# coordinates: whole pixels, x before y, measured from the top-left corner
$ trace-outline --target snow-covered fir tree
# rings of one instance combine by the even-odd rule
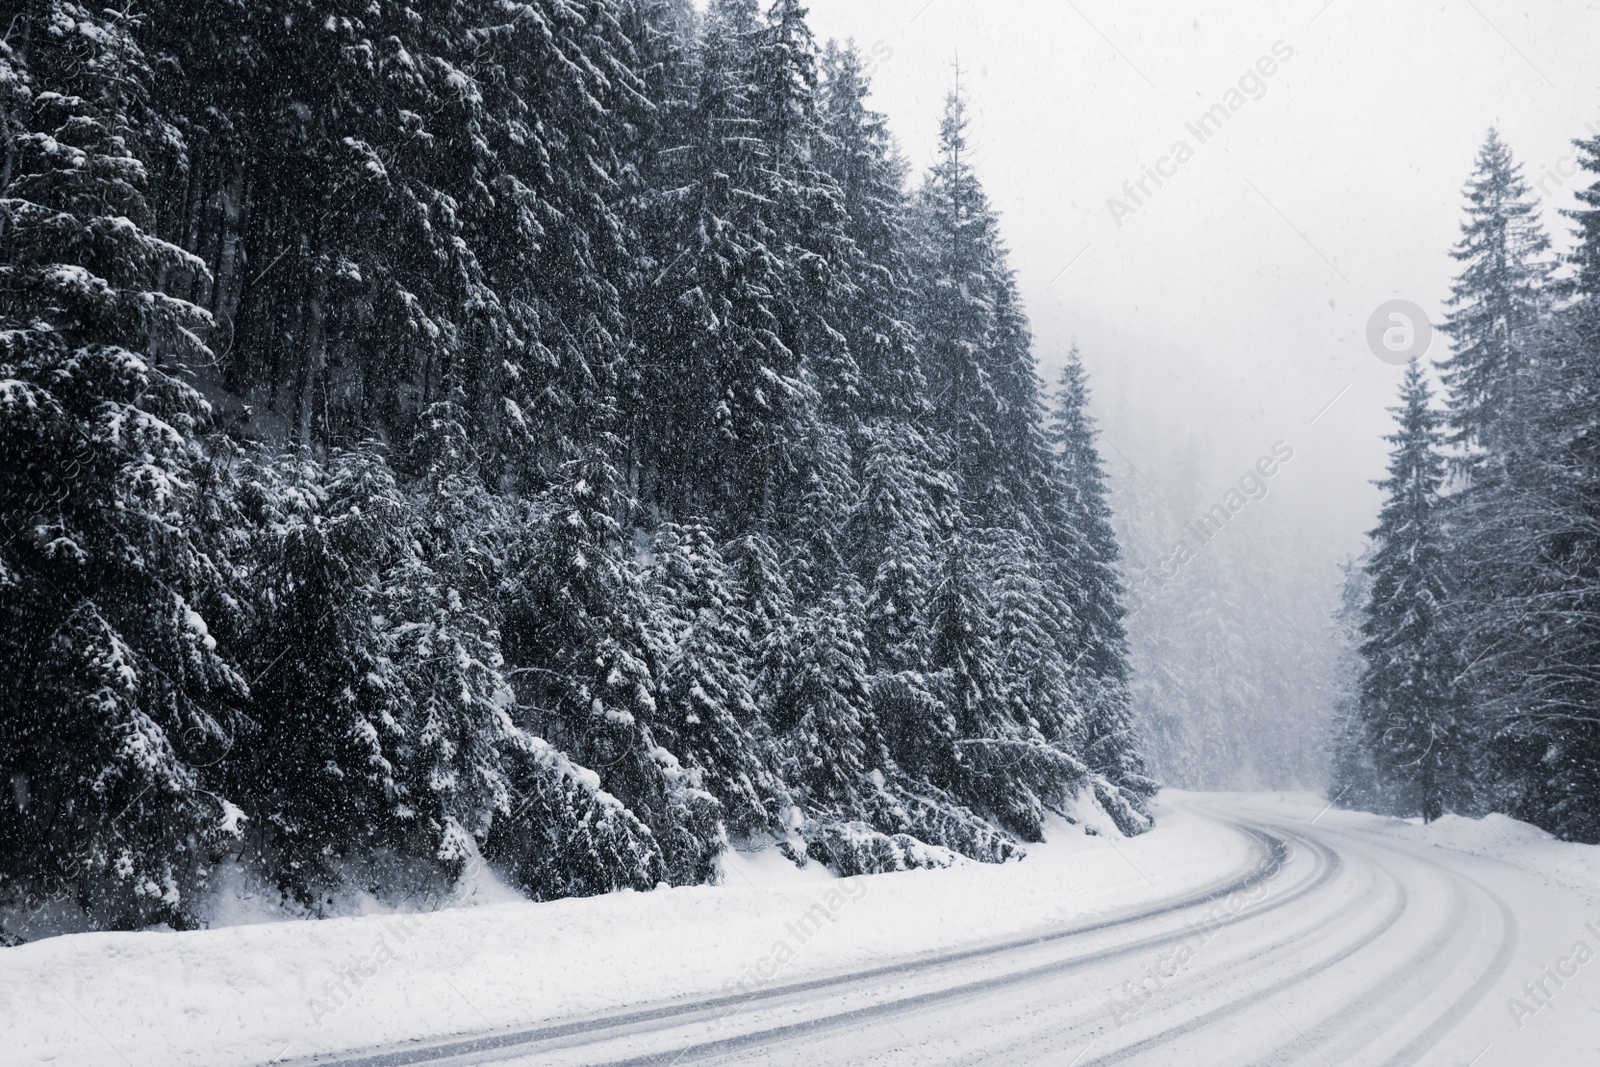
[[[1388,475],[1379,485],[1386,495],[1367,568],[1371,586],[1363,623],[1361,652],[1367,664],[1361,683],[1360,712],[1365,742],[1375,764],[1399,794],[1403,814],[1418,814],[1430,821],[1462,807],[1466,799],[1465,741],[1456,678],[1462,666],[1445,636],[1443,618],[1451,597],[1440,491],[1446,472],[1440,414],[1431,408],[1432,394],[1419,363],[1409,365],[1396,413],[1397,430],[1387,438],[1393,446]]]
[[[251,715],[219,773],[236,793],[278,888],[300,905],[315,911],[347,876],[363,889],[378,890],[385,873],[367,866],[386,850],[401,851],[416,811],[405,772],[409,737],[408,695],[388,623],[387,571],[401,566],[409,547],[407,499],[382,451],[370,447],[334,453],[325,465],[294,456],[246,465],[240,474],[240,509],[256,533],[246,583],[251,594],[247,668],[251,682]]]
[[[1052,587],[1061,604],[1058,636],[1073,692],[1077,730],[1072,736],[1092,770],[1119,786],[1142,813],[1143,799],[1154,794],[1155,783],[1147,778],[1134,726],[1130,694],[1123,583],[1118,569],[1122,554],[1112,522],[1108,483],[1097,439],[1097,426],[1090,412],[1087,372],[1074,344],[1062,369],[1048,426],[1053,461],[1047,473],[1045,536],[1053,566]]]
[[[523,534],[524,552],[512,555],[513,573],[505,580],[507,658],[518,694],[520,725],[598,773],[604,789],[625,803],[654,834],[673,885],[706,881],[723,842],[720,803],[703,787],[703,775],[656,742],[659,684],[652,669],[645,594],[625,528],[630,506],[610,457],[597,449],[591,456],[570,462],[562,478],[537,505],[533,528]]]
[[[1575,273],[1559,287],[1566,300],[1553,308],[1530,338],[1530,358],[1515,415],[1483,460],[1482,474],[1453,501],[1453,542],[1460,591],[1453,616],[1454,636],[1467,663],[1460,682],[1474,710],[1477,725],[1481,806],[1508,811],[1571,839],[1600,841],[1600,826],[1593,814],[1600,773],[1600,742],[1589,715],[1600,684],[1593,669],[1600,647],[1594,612],[1600,599],[1600,540],[1594,533],[1594,517],[1600,513],[1600,485],[1595,476],[1596,409],[1600,394],[1600,308],[1592,267],[1597,261],[1593,209],[1600,182],[1578,192],[1576,247],[1570,258]],[[1596,170],[1593,142],[1581,142],[1586,169]]]
[[[1475,169],[1465,188],[1467,204],[1460,242],[1450,255],[1465,265],[1453,284],[1443,329],[1453,339],[1452,354],[1441,366],[1455,444],[1469,448],[1492,446],[1500,420],[1513,421],[1519,407],[1518,394],[1529,363],[1541,312],[1548,305],[1549,243],[1538,216],[1538,205],[1521,177],[1520,169],[1496,130],[1491,128],[1478,154]]]
[[[664,746],[704,774],[705,787],[721,801],[729,829],[744,834],[775,828],[788,803],[786,789],[774,768],[775,757],[770,725],[758,702],[757,647],[743,595],[708,526],[694,523],[663,526],[652,543],[648,592],[652,613],[648,623],[655,647],[659,733]]]
[[[238,810],[227,795],[211,791],[191,756],[214,749],[237,728],[248,685],[210,626],[230,622],[229,564],[188,525],[206,457],[199,441],[210,407],[182,377],[182,364],[208,362],[206,311],[160,290],[163,277],[205,273],[197,258],[154,236],[141,144],[164,133],[149,109],[149,69],[131,15],[50,0],[18,13],[0,53],[6,149],[0,185],[0,659],[7,674],[0,773],[13,784],[13,802],[0,811],[0,898],[15,899],[64,877],[95,922],[122,927],[192,923],[209,871],[240,833]]]

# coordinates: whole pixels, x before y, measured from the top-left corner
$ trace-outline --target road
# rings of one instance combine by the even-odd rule
[[[1514,1020],[1504,1002],[1584,936],[1580,907],[1526,870],[1332,825],[1337,819],[1294,819],[1245,799],[1195,798],[1184,803],[1251,840],[1252,860],[1228,878],[1153,906],[1018,940],[988,943],[877,968],[773,987],[755,995],[680,1002],[428,1046],[416,1045],[317,1063],[357,1067],[494,1063],[503,1067],[670,1067],[717,1064],[810,1065],[1032,1065],[1104,1067],[1115,1064],[1254,1065],[1402,1065],[1600,1064],[1595,990],[1574,990],[1537,1019]],[[1585,979],[1600,989],[1600,962]]]

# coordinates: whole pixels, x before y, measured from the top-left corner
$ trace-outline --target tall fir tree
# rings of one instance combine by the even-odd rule
[[[597,448],[589,457],[572,461],[537,509],[503,586],[506,653],[518,694],[520,725],[598,773],[604,790],[626,804],[654,834],[672,884],[690,884],[707,880],[723,843],[720,804],[703,786],[703,777],[656,741],[662,709],[655,698],[660,685],[653,669],[646,600],[628,527],[632,505],[609,454]]]
[[[1600,742],[1590,713],[1600,692],[1600,630],[1594,622],[1600,598],[1600,540],[1595,531],[1600,509],[1600,480],[1595,477],[1600,403],[1600,292],[1593,267],[1600,262],[1594,205],[1600,202],[1599,181],[1578,192],[1579,208],[1566,213],[1576,221],[1573,275],[1559,287],[1567,299],[1549,312],[1533,340],[1534,357],[1513,432],[1504,434],[1490,473],[1464,490],[1455,506],[1455,548],[1462,590],[1454,620],[1456,638],[1469,665],[1462,678],[1479,721],[1484,805],[1509,812],[1570,839],[1600,841],[1600,822],[1594,815],[1600,771]],[[1597,172],[1595,141],[1580,141],[1585,169]]]
[[[833,301],[833,319],[847,343],[860,376],[857,418],[890,417],[919,418],[927,405],[926,385],[911,324],[912,293],[909,287],[907,256],[911,238],[906,226],[905,165],[895,148],[884,116],[866,105],[870,84],[855,46],[829,42],[823,61],[824,77],[819,134],[814,152],[838,187],[845,218],[841,266],[850,286]]]
[[[1361,684],[1360,709],[1367,745],[1376,763],[1404,799],[1405,814],[1420,814],[1428,822],[1463,806],[1467,784],[1460,703],[1455,681],[1460,665],[1451,644],[1445,640],[1442,616],[1451,600],[1440,490],[1446,472],[1439,413],[1432,409],[1432,394],[1419,363],[1407,369],[1394,433],[1387,438],[1393,446],[1388,478],[1379,483],[1385,494],[1368,569],[1371,585],[1360,646],[1366,665]]]
[[[325,466],[298,455],[243,466],[238,506],[256,535],[252,550],[247,666],[251,680],[251,709],[228,758],[216,769],[238,795],[273,880],[287,898],[314,912],[322,911],[331,893],[346,884],[381,893],[386,873],[372,864],[381,852],[403,852],[416,810],[408,781],[409,697],[388,625],[386,571],[401,566],[409,545],[407,500],[381,450],[371,447],[333,453]]]
[[[1575,271],[1570,285],[1576,292],[1591,300],[1600,295],[1600,135],[1587,139],[1576,139],[1573,143],[1580,153],[1578,162],[1581,169],[1594,176],[1586,187],[1576,190],[1575,195],[1580,207],[1564,210],[1563,214],[1575,222],[1574,235],[1576,244],[1568,260]]]
[[[990,343],[996,329],[996,309],[1005,280],[998,257],[998,221],[972,167],[967,137],[966,104],[958,89],[949,95],[941,122],[938,160],[919,191],[913,206],[915,317],[923,344],[922,363],[934,406],[928,420],[946,448],[966,515],[979,526],[986,525],[991,516],[986,512],[1001,408],[991,373]]]
[[[634,416],[646,496],[675,511],[718,517],[770,515],[781,482],[793,471],[803,438],[798,431],[816,394],[803,369],[791,318],[784,314],[782,290],[790,264],[774,221],[788,184],[773,136],[776,119],[792,119],[790,111],[772,112],[757,81],[758,63],[772,60],[765,47],[771,32],[755,0],[715,0],[704,16],[704,28],[684,61],[689,100],[675,123],[662,129],[655,162],[659,185],[641,223],[651,277],[643,284],[635,311],[639,346],[650,355],[638,389],[648,407]]]
[[[1467,449],[1493,447],[1501,426],[1514,425],[1541,312],[1548,306],[1549,243],[1538,217],[1538,205],[1521,177],[1520,167],[1493,127],[1477,156],[1475,170],[1465,189],[1467,204],[1461,239],[1451,255],[1465,266],[1453,284],[1443,330],[1454,340],[1452,355],[1442,364],[1454,443]]]
[[[1143,817],[1145,800],[1154,794],[1157,785],[1146,776],[1131,705],[1123,584],[1119,572],[1121,552],[1112,522],[1108,483],[1098,443],[1097,425],[1089,410],[1090,397],[1086,370],[1075,344],[1069,351],[1059,379],[1047,430],[1053,453],[1043,497],[1047,506],[1041,528],[1053,567],[1050,588],[1060,606],[1057,632],[1061,654],[1067,661],[1078,730],[1070,736],[1073,747],[1081,749],[1090,768],[1126,793],[1132,808]]]
[[[756,646],[743,594],[709,528],[703,524],[667,524],[654,535],[648,578],[649,626],[655,645],[659,734],[662,744],[703,775],[706,787],[721,802],[730,831],[748,834],[774,829],[790,800],[775,767],[774,741],[758,702]]]
[[[150,72],[129,13],[94,10],[66,0],[44,0],[16,13],[0,53],[6,148],[0,187],[0,517],[0,658],[9,678],[1,716],[9,735],[0,750],[0,774],[12,783],[14,803],[0,808],[0,897],[17,898],[62,877],[75,886],[76,902],[110,925],[192,924],[209,871],[240,833],[237,809],[226,795],[211,791],[192,757],[233,732],[249,687],[211,629],[232,613],[200,610],[227,606],[232,567],[189,526],[206,457],[199,442],[210,408],[182,376],[181,363],[207,363],[205,310],[160,290],[164,276],[205,272],[197,259],[154,236],[141,145],[163,132],[148,108]]]

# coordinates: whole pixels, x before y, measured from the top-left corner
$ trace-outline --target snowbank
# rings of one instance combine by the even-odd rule
[[[713,994],[742,981],[750,988],[1034,930],[1171,896],[1223,877],[1249,863],[1253,848],[1245,836],[1168,806],[1153,831],[1131,840],[1058,822],[1023,861],[838,879],[816,865],[798,871],[773,853],[737,855],[726,862],[724,884],[543,903],[498,903],[435,912],[251,925],[184,933],[86,934],[59,937],[0,952],[0,1044],[12,1064],[224,1067],[537,1022],[676,996]]]
[[[1600,904],[1600,846],[1563,842],[1537,827],[1500,814],[1491,814],[1480,820],[1448,815],[1425,827],[1420,820],[1372,817],[1376,825],[1366,827],[1386,835],[1497,860],[1528,870],[1533,870],[1554,887],[1577,893],[1592,904]]]
[[[1308,822],[1354,830],[1494,860],[1539,876],[1551,887],[1576,894],[1590,904],[1600,904],[1600,846],[1560,841],[1540,828],[1499,813],[1476,819],[1449,814],[1428,825],[1419,818],[1400,818],[1332,807],[1325,798],[1309,792],[1247,793],[1179,793],[1168,790],[1163,796],[1221,800],[1226,804],[1241,804],[1262,814],[1275,813],[1284,818],[1286,825]]]

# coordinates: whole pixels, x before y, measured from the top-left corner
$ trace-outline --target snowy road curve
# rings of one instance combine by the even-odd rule
[[[494,1064],[533,1067],[710,1064],[1046,1064],[1057,1067],[1121,1064],[1385,1064],[1494,1064],[1492,1040],[1506,1041],[1498,988],[1516,968],[1522,940],[1505,879],[1484,879],[1468,864],[1366,833],[1306,821],[1281,819],[1239,803],[1195,800],[1196,813],[1224,823],[1254,842],[1252,861],[1229,879],[1152,907],[1025,939],[990,943],[865,971],[773,987],[751,995],[685,1002],[569,1021],[525,1031],[320,1061],[352,1067],[396,1067],[403,1064]]]

